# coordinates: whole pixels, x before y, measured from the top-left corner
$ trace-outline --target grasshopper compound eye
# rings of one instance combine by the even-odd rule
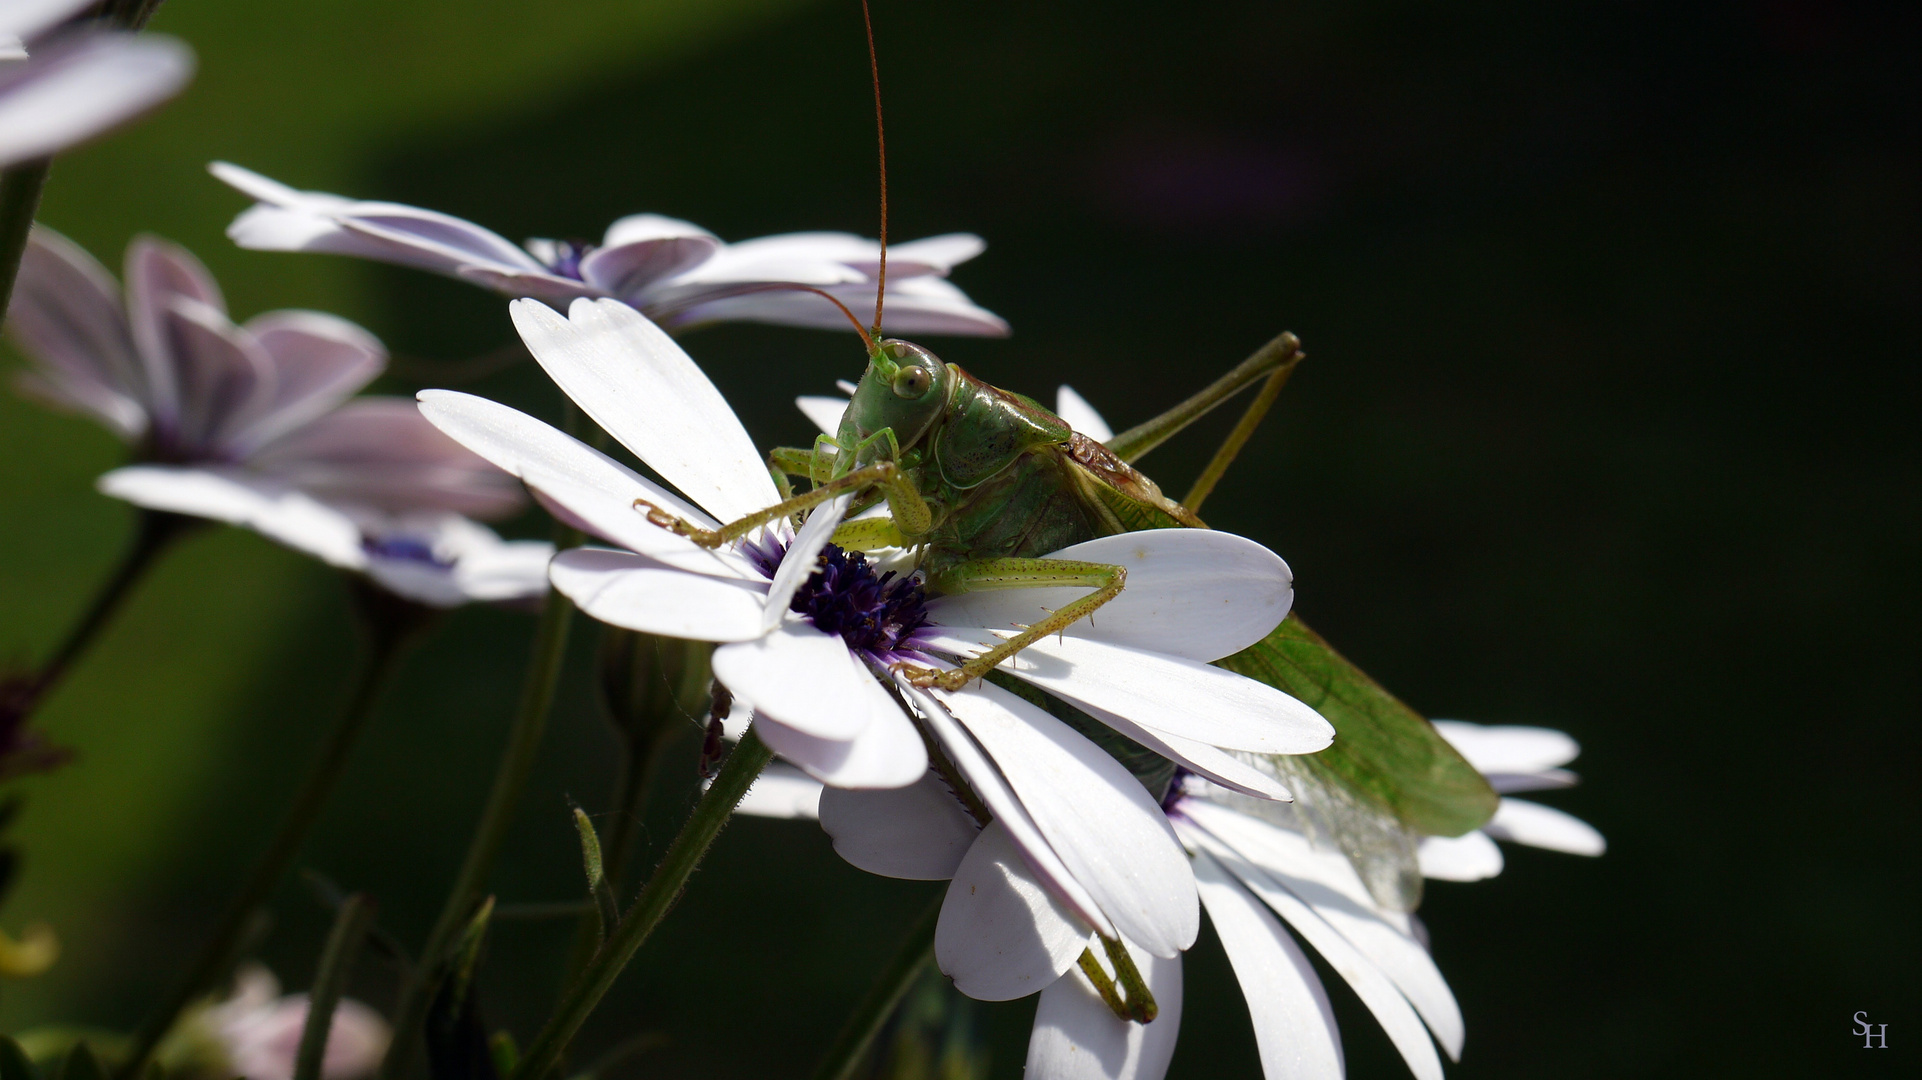
[[[929,368],[914,364],[902,368],[895,377],[892,384],[895,395],[905,399],[913,399],[922,396],[932,384],[933,376]]]

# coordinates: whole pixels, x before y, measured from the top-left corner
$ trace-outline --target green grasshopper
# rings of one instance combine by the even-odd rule
[[[1303,356],[1298,338],[1285,332],[1192,398],[1102,444],[1086,437],[1029,397],[989,385],[917,344],[880,335],[886,276],[886,155],[871,21],[867,24],[881,162],[881,249],[872,334],[832,296],[867,345],[868,363],[834,436],[819,436],[811,449],[778,448],[768,457],[785,499],[713,530],[700,528],[651,505],[637,504],[654,523],[716,548],[774,521],[805,513],[838,494],[853,494],[850,516],[885,501],[889,514],[843,521],[832,540],[846,550],[907,549],[931,596],[1007,588],[1085,587],[1091,591],[949,671],[900,665],[913,685],[955,690],[984,677],[1031,644],[1091,615],[1126,588],[1126,570],[1118,565],[1049,558],[1047,553],[1102,536],[1155,528],[1207,528],[1195,512],[1258,425]],[[1291,615],[1265,639],[1217,664],[1277,688],[1316,708],[1337,730],[1333,746],[1311,757],[1251,756],[1251,762],[1306,796],[1301,810],[1236,795],[1237,806],[1306,827],[1347,854],[1378,901],[1411,911],[1421,895],[1415,848],[1422,835],[1460,836],[1489,820],[1498,801],[1488,783],[1419,715],[1382,688]],[[1131,463],[1259,379],[1263,387],[1182,502],[1173,501]],[[1150,753],[1050,697],[1043,705],[1081,729],[1141,775]],[[812,490],[795,496],[786,478],[806,478]]]

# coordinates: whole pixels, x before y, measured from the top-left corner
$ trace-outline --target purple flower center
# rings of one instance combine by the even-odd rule
[[[892,570],[878,576],[864,554],[846,551],[830,543],[818,558],[818,567],[795,593],[789,609],[808,618],[819,630],[842,637],[851,649],[882,657],[914,650],[913,636],[928,623],[923,585],[913,577],[901,578]]]
[[[553,242],[554,246],[549,268],[557,275],[575,280],[582,280],[581,265],[583,259],[595,249],[596,245],[580,240],[558,240]]]
[[[362,548],[371,557],[392,560],[413,562],[440,569],[449,569],[454,564],[437,556],[428,542],[417,537],[402,535],[384,537],[362,536]]]

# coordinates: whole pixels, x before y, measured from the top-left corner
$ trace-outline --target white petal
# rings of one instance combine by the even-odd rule
[[[1438,880],[1463,881],[1483,880],[1500,874],[1504,866],[1504,859],[1497,845],[1485,834],[1479,831],[1473,831],[1458,837],[1423,837],[1418,848],[1419,867],[1424,877]]]
[[[1195,855],[1195,875],[1201,898],[1227,953],[1251,1015],[1265,1080],[1328,1080],[1345,1074],[1339,1034],[1328,999],[1309,961],[1271,913],[1203,851]]]
[[[1429,952],[1408,931],[1406,921],[1380,909],[1367,894],[1349,861],[1335,852],[1314,850],[1306,838],[1220,807],[1209,807],[1205,817],[1212,821],[1228,820],[1236,827],[1227,832],[1208,831],[1314,911],[1366,959],[1387,976],[1414,1007],[1451,1058],[1458,1059],[1464,1039],[1464,1024],[1457,1002]]]
[[[1058,388],[1056,414],[1074,430],[1095,441],[1104,443],[1114,436],[1114,431],[1098,411],[1070,386],[1063,384]]]
[[[1418,1080],[1442,1080],[1442,1067],[1424,1023],[1390,978],[1336,929],[1293,893],[1273,881],[1265,872],[1207,834],[1196,829],[1192,839],[1300,934],[1350,985],[1382,1025]]]
[[[1438,732],[1482,773],[1534,773],[1566,764],[1579,755],[1579,744],[1564,732],[1540,727],[1513,725],[1484,725],[1452,720],[1435,720],[1434,725]]]
[[[788,819],[810,819],[819,817],[819,805],[824,792],[823,785],[792,766],[777,762],[771,764],[757,777],[735,809],[735,813],[761,817]]]
[[[455,563],[454,576],[461,592],[472,600],[498,602],[532,598],[544,594],[548,587],[548,567],[555,554],[553,545],[544,541],[522,541],[501,542],[496,546],[466,553]]]
[[[1280,782],[1232,755],[1208,744],[1144,728],[1112,713],[1089,709],[1089,714],[1129,738],[1225,788],[1257,798],[1283,802],[1292,802],[1293,796]]]
[[[868,723],[851,740],[818,739],[763,715],[756,720],[757,728],[769,746],[817,780],[838,789],[893,789],[912,784],[925,773],[928,763],[926,748],[914,726],[891,696],[870,677],[868,681]]]
[[[592,618],[620,627],[664,635],[707,641],[745,641],[759,636],[764,600],[763,589],[743,580],[686,572],[636,554],[581,547],[555,556],[548,571],[553,586]]]
[[[1199,928],[1199,910],[1188,863],[1162,811],[1141,785],[1119,762],[1068,726],[1005,689],[985,683],[965,691],[937,694],[995,761],[1053,849],[1126,938],[1159,956],[1172,957],[1192,944]]]
[[[731,548],[709,549],[651,522],[634,501],[658,492],[659,488],[615,477],[604,477],[609,486],[581,484],[546,471],[544,467],[531,465],[520,475],[546,508],[589,533],[625,547],[678,570],[740,580],[765,596],[767,579],[743,556]]]
[[[1261,640],[1286,617],[1292,601],[1292,575],[1285,561],[1264,546],[1233,534],[1203,529],[1156,529],[1104,537],[1052,552],[1048,558],[1117,565],[1126,568],[1127,580],[1120,594],[1089,616],[1065,628],[1066,635],[1209,662],[1239,651]],[[929,605],[932,618],[940,624],[1007,630],[1031,625],[1092,590],[1085,588],[998,588],[943,596]]]
[[[663,330],[624,304],[610,300],[574,302],[566,319],[539,302],[520,300],[510,305],[513,320],[530,350],[555,382],[593,419],[665,479],[721,521],[730,521],[780,501],[759,453],[722,396],[689,357]]]
[[[1329,746],[1334,730],[1320,715],[1294,698],[1254,680],[1192,660],[1113,645],[1105,642],[1070,635],[1042,639],[1002,663],[1001,669],[1062,698],[1127,718],[1140,726],[1227,749],[1284,754],[1314,753]],[[940,626],[938,632],[923,635],[933,650],[969,657],[1002,640],[987,632]]]
[[[99,32],[79,34],[38,49],[32,58],[0,74],[0,166],[50,155],[101,133],[148,110],[177,93],[189,79],[194,67],[193,53],[184,43],[167,36]]]
[[[246,527],[287,546],[319,558],[335,566],[357,570],[366,567],[361,530],[349,516],[298,491],[285,489],[237,471],[141,465],[114,470],[101,477],[96,485],[105,494],[151,509],[209,518]]]
[[[1562,811],[1530,801],[1502,798],[1493,819],[1483,826],[1483,831],[1493,838],[1576,855],[1599,856],[1606,851],[1606,842],[1602,835],[1590,825]]]
[[[1034,878],[1024,856],[999,819],[982,830],[958,868],[946,894],[937,926],[935,944],[937,964],[961,992],[980,1001],[1014,1000],[1042,990],[1054,982],[1076,959],[1089,941],[1087,928]]]
[[[978,825],[944,783],[930,772],[915,783],[898,789],[874,791],[827,790],[819,801],[822,827],[833,839],[836,852],[857,868],[883,876],[913,880],[943,880],[952,878],[980,830]]]
[[[1043,1080],[1160,1080],[1166,1073],[1179,1035],[1183,991],[1181,958],[1159,958],[1129,943],[1129,950],[1158,1006],[1158,1018],[1146,1025],[1119,1019],[1102,1000],[1077,964],[1041,994],[1028,1049],[1025,1076]]]
[[[713,660],[714,676],[727,687],[753,701],[756,712],[818,739],[847,740],[860,733],[868,722],[872,704],[865,687],[873,680],[838,635],[827,634],[802,621],[793,621],[766,635],[733,643],[716,650]]]
[[[786,618],[789,605],[799,588],[818,567],[818,559],[844,515],[854,496],[850,493],[838,496],[815,508],[785,552],[769,586],[767,605],[763,625],[764,631],[771,631]]]
[[[1186,818],[1226,843],[1258,866],[1312,879],[1324,887],[1335,890],[1348,904],[1375,912],[1404,933],[1409,928],[1402,913],[1382,909],[1362,881],[1351,861],[1337,850],[1316,846],[1301,833],[1281,828],[1235,809],[1198,798],[1183,798],[1177,805],[1176,818]],[[1186,827],[1177,821],[1177,832],[1186,837]]]
[[[831,436],[837,435],[842,417],[849,403],[847,398],[823,396],[802,396],[795,399],[796,406],[824,433]]]
[[[1000,826],[1005,828],[1035,876],[1057,899],[1095,931],[1111,937],[1117,935],[1112,922],[1047,841],[1003,775],[944,704],[927,691],[911,686],[898,677],[895,684],[918,711],[924,723]]]

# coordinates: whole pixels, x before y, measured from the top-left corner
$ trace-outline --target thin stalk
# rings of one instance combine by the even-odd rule
[[[1272,407],[1302,356],[1297,350],[1285,364],[1270,375],[1181,502],[1183,506],[1198,514],[1199,506],[1212,491]]]
[[[372,923],[375,907],[368,895],[357,893],[348,897],[341,907],[324,948],[316,976],[309,995],[309,1005],[296,1055],[293,1080],[320,1080],[326,1046],[335,1012]]]
[[[416,976],[405,986],[395,1012],[394,1034],[379,1074],[385,1080],[403,1074],[422,1025],[435,987],[428,984],[447,952],[466,925],[482,893],[536,759],[544,733],[565,654],[574,607],[564,596],[550,590],[542,609],[509,738],[488,797],[453,886],[421,952]]]
[[[245,933],[254,912],[268,899],[302,845],[344,771],[353,747],[418,628],[398,620],[370,620],[368,656],[350,702],[321,748],[318,758],[271,843],[231,901],[185,977],[133,1036],[133,1050],[118,1075],[125,1080],[143,1075],[148,1058],[188,1005],[214,987],[232,961],[236,944]]]
[[[508,1080],[541,1080],[556,1066],[576,1033],[676,900],[744,794],[772,757],[772,751],[751,728],[731,753],[624,918],[556,1008],[555,1012],[528,1048]]]
[[[17,163],[0,172],[0,314],[4,314],[8,306],[20,263],[50,167],[50,158]]]
[[[945,896],[945,891],[916,921],[887,965],[845,1023],[812,1075],[812,1080],[848,1080],[854,1073],[888,1018],[933,957],[936,929]]]

